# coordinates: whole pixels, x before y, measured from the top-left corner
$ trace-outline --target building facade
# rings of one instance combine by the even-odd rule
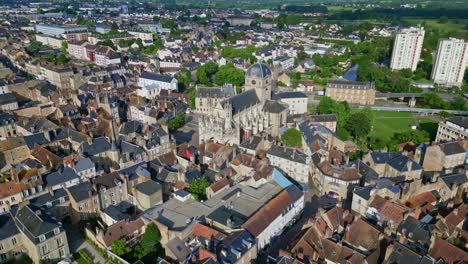
[[[331,80],[327,82],[326,95],[334,100],[339,101],[346,101],[351,104],[368,105],[373,105],[375,101],[375,83],[373,82],[343,81],[345,80]]]
[[[463,83],[463,79],[468,58],[468,43],[462,39],[451,38],[447,39],[440,39],[438,43],[438,47],[432,71],[431,78],[435,83],[446,86],[461,86]]]
[[[417,67],[417,64],[420,58],[425,32],[423,27],[412,27],[410,28],[403,28],[398,31],[396,35],[392,54],[390,67],[392,70],[411,69],[411,71],[415,71]]]
[[[468,139],[468,117],[454,117],[441,122],[440,121],[438,128],[436,138],[436,142],[444,142],[461,140]]]

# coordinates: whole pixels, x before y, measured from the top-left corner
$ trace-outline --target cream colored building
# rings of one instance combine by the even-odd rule
[[[468,43],[463,39],[450,38],[448,39],[440,39],[438,43],[438,47],[433,66],[431,78],[435,83],[446,86],[461,86],[463,83],[463,79],[468,58]]]
[[[411,71],[415,71],[419,60],[422,49],[425,32],[423,27],[412,27],[410,28],[403,28],[398,31],[395,38],[390,67],[393,71],[394,70],[410,69]]]
[[[444,121],[439,123],[438,129],[436,137],[436,142],[444,142],[461,140],[468,139],[468,117],[457,116]]]
[[[345,101],[350,104],[369,105],[374,105],[375,99],[375,82],[360,82],[356,81],[334,80],[328,81],[325,95],[337,101]]]

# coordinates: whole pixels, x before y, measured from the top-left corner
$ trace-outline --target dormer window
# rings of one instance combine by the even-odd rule
[[[54,230],[54,234],[57,235],[60,233],[60,229],[59,228],[55,228]]]
[[[45,236],[44,235],[40,235],[39,237],[39,241],[42,242],[46,241],[45,240]]]

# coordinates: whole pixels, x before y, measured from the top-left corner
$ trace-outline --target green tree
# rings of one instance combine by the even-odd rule
[[[55,63],[58,65],[63,65],[67,63],[69,61],[65,54],[61,54],[56,58]]]
[[[179,92],[183,92],[187,90],[192,80],[191,72],[188,69],[184,68],[180,70],[175,76],[178,82],[178,88]]]
[[[423,130],[411,130],[403,132],[399,133],[396,133],[393,137],[393,141],[398,144],[401,143],[408,142],[412,142],[418,145],[423,143],[430,142],[430,136],[428,132]]]
[[[26,52],[32,56],[36,56],[42,48],[43,46],[41,42],[37,41],[33,40],[35,41],[31,41],[30,43],[26,48]]]
[[[68,46],[68,45],[67,41],[63,41],[61,42],[61,46],[60,50],[63,52],[67,52]]]
[[[142,240],[143,244],[148,247],[151,248],[155,246],[160,243],[161,235],[161,234],[158,228],[154,223],[150,223],[146,228]]]
[[[204,68],[206,72],[209,77],[213,76],[218,70],[218,64],[216,62],[210,61],[206,63],[202,66]]]
[[[203,85],[210,86],[212,85],[211,81],[206,72],[205,68],[201,67],[199,67],[196,72],[196,76],[197,80],[198,83]]]
[[[115,50],[116,48],[114,44],[110,39],[105,39],[107,40],[100,41],[95,44],[99,45],[106,46],[110,47]]]
[[[123,240],[121,239],[116,239],[118,240],[114,240],[111,245],[112,252],[118,255],[118,256],[122,256],[126,254],[131,251],[131,249],[127,247],[127,246]]]
[[[281,141],[287,145],[287,146],[294,147],[302,147],[302,135],[300,131],[294,128],[290,128],[284,132],[281,136]]]
[[[242,86],[244,84],[245,76],[245,72],[242,70],[237,68],[232,64],[230,63],[228,64],[220,67],[219,69],[214,76],[214,80],[215,84],[220,85],[226,84],[229,83],[234,85],[238,87]]]
[[[438,94],[434,93],[430,92],[432,93],[426,93],[423,95],[422,102],[423,107],[438,109],[445,109],[449,108],[448,105],[448,103],[443,100]]]
[[[345,127],[351,134],[355,139],[361,139],[365,137],[370,133],[372,126],[371,121],[369,117],[366,113],[362,112],[356,112],[358,113],[351,114],[351,115],[347,121]]]
[[[195,180],[190,183],[188,191],[190,192],[195,199],[199,201],[201,200],[205,200],[206,198],[206,188],[210,185],[208,181],[204,178],[200,178],[200,179]]]
[[[168,127],[170,131],[174,131],[181,127],[185,124],[187,118],[185,114],[186,113],[181,113],[176,116],[168,121]]]

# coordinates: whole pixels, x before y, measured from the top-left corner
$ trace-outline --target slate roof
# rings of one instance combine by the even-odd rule
[[[247,108],[251,107],[260,103],[260,101],[254,89],[252,89],[247,91],[230,98],[222,101],[221,104],[224,107],[226,103],[228,103],[229,102],[232,106],[232,114],[234,115],[242,111]]]
[[[307,119],[316,122],[337,122],[337,118],[336,114],[322,114],[318,115],[311,115],[307,116]]]
[[[250,77],[265,78],[271,76],[272,73],[268,66],[264,64],[257,62],[259,63],[256,63],[249,68],[246,73],[246,77]]]
[[[307,98],[308,96],[302,92],[283,92],[285,93],[280,93],[275,96],[279,97],[280,99],[284,99],[301,98]]]
[[[148,79],[156,81],[170,83],[174,78],[170,76],[162,75],[155,73],[147,72],[143,72],[140,78]]]
[[[397,231],[402,234],[403,234],[409,239],[416,242],[425,244],[425,245],[428,249],[430,242],[431,236],[431,232],[428,226],[428,225],[423,224],[412,216],[408,216],[405,220],[402,221],[398,227]]]
[[[76,161],[75,168],[76,172],[80,172],[86,170],[94,168],[94,164],[91,160],[90,158],[85,158],[81,160],[77,162]]]
[[[85,141],[82,145],[82,151],[84,155],[89,156],[93,156],[111,150],[112,146],[110,142],[104,137],[99,137],[93,139],[91,144]]]
[[[405,172],[409,171],[422,170],[422,166],[421,165],[410,158],[406,156],[402,155],[401,155],[387,162],[388,164],[389,165],[395,169],[400,172]]]
[[[35,134],[34,134],[27,136],[24,137],[25,142],[27,145],[29,149],[33,149],[35,146],[36,145],[45,145],[49,143],[49,141],[48,141],[43,133],[37,133]]]
[[[440,144],[439,146],[442,151],[447,155],[461,154],[466,152],[465,148],[458,142],[447,142],[449,143]]]
[[[4,215],[0,215],[0,240],[3,240],[15,235],[19,233],[19,231],[15,223],[10,214],[2,214]]]
[[[263,111],[269,113],[280,113],[286,110],[288,108],[285,105],[277,101],[273,101],[269,100],[270,101],[266,101],[263,107]]]
[[[148,180],[148,181],[143,182],[136,185],[135,188],[136,189],[140,192],[147,195],[151,195],[155,193],[160,192],[162,189],[162,185],[152,180]]]
[[[16,117],[12,114],[5,112],[0,112],[0,125],[3,125],[12,124],[16,122]]]
[[[354,193],[359,196],[366,200],[368,200],[370,199],[370,195],[371,191],[374,187],[370,185],[362,187],[357,187],[353,190],[353,194]]]
[[[226,86],[218,87],[197,87],[196,91],[196,95],[197,97],[210,98],[224,98],[231,97],[235,95],[235,90],[233,86],[231,85],[224,85]]]
[[[74,170],[69,167],[64,167],[61,172],[59,171],[53,172],[44,176],[44,181],[47,187],[57,186],[63,183],[76,179],[80,178],[79,177]]]
[[[123,124],[120,130],[120,134],[127,135],[133,133],[141,133],[143,130],[144,124],[139,121],[133,120],[132,121],[126,122]]]
[[[307,155],[294,148],[284,147],[277,145],[273,144],[269,150],[268,153],[270,155],[275,156],[295,162],[305,164],[307,164]]]
[[[458,116],[447,119],[446,121],[453,123],[462,127],[466,129],[467,127],[468,129],[468,117],[467,117]]]
[[[89,182],[84,182],[77,185],[68,188],[68,190],[70,194],[76,202],[80,202],[85,200],[89,198],[91,193],[92,196],[96,195],[96,193],[93,189],[92,184]]]
[[[456,174],[444,175],[439,177],[445,184],[451,188],[453,187],[451,186],[459,186],[467,182],[468,182],[468,179],[466,175],[461,173]]]
[[[53,207],[58,205],[62,203],[59,199],[63,198],[65,202],[69,200],[68,195],[68,193],[62,188],[55,190],[43,193],[43,194],[34,198],[30,200],[30,204],[45,209],[49,208],[48,204],[49,204]]]
[[[64,231],[60,224],[49,216],[42,210],[38,209],[40,213],[38,215],[30,205],[26,205],[13,211],[12,214],[18,229],[22,230],[25,235],[35,244],[39,243],[39,235],[45,235],[46,239],[54,236],[54,229],[58,227],[60,231]]]
[[[350,81],[347,80],[329,80],[327,84],[327,88],[349,89],[375,89],[375,83],[373,82]]]
[[[12,93],[3,93],[5,94],[0,94],[0,105],[4,105],[12,103],[17,102],[16,96]]]

